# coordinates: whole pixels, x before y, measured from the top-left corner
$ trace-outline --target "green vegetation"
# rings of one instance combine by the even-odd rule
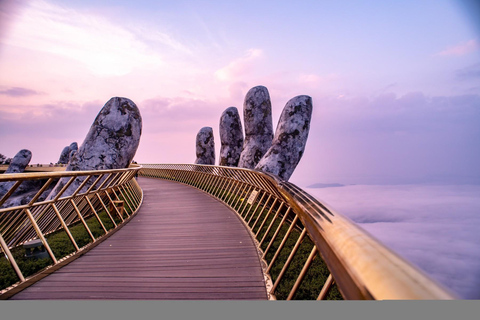
[[[250,220],[249,226],[252,228],[258,218],[258,221],[252,231],[257,234],[257,241],[263,241],[260,248],[265,251],[278,228],[283,217],[287,212],[287,208],[276,204],[268,217],[266,216],[271,208],[263,203],[252,213],[245,216],[246,221]],[[317,253],[314,258],[294,296],[293,299],[298,300],[313,300],[317,299],[323,285],[326,281],[330,273],[324,261]],[[274,294],[279,301],[287,298],[312,250],[314,244],[307,236],[301,241],[298,249],[275,290]],[[277,280],[283,267],[296,243],[301,234],[300,226],[295,226],[287,238],[283,247],[280,251],[269,272],[273,283]],[[277,235],[272,243],[265,256],[266,263],[270,264],[286,234],[294,217],[294,213],[289,213],[284,224],[280,228]],[[335,284],[333,285],[327,295],[326,299],[331,300],[341,300],[343,299]],[[280,213],[274,220],[275,214],[280,208]],[[263,222],[262,229],[259,228]]]
[[[299,300],[313,300],[317,299],[323,285],[326,281],[330,273],[325,263],[318,254],[316,254],[307,272],[295,294],[292,299]],[[278,300],[282,300],[287,298],[311,251],[313,247],[312,241],[306,236],[302,241],[294,257],[282,278],[274,293]],[[298,238],[300,234],[297,230],[293,230],[274,263],[270,272],[273,282],[275,282]],[[273,243],[265,258],[268,263],[270,263],[288,227],[284,226]],[[336,286],[332,286],[327,296],[327,300],[341,300],[343,299]]]
[[[51,258],[37,259],[25,258],[25,249],[21,246],[11,249],[16,262],[25,278],[38,272],[52,264]],[[47,241],[56,258],[60,259],[74,252],[74,247],[67,234],[63,229],[62,229],[46,236]],[[7,259],[3,255],[0,258],[0,291],[18,282],[19,280],[14,270]],[[78,246],[80,248],[93,241],[83,224],[79,222],[70,227],[69,230]],[[95,216],[93,216],[85,220],[94,237],[97,238],[105,233]],[[107,230],[111,230],[114,226],[106,212],[102,210],[99,214],[100,219]]]

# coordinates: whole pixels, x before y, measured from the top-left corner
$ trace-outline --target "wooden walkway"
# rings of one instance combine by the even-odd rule
[[[144,202],[137,215],[121,229],[89,252],[67,265],[10,298],[35,300],[46,299],[83,299],[98,300],[102,299],[145,300],[211,300],[246,299],[250,300],[267,299],[265,284],[259,258],[253,241],[245,227],[236,214],[223,204],[206,194],[194,188],[179,183],[148,178],[137,178],[144,192]]]

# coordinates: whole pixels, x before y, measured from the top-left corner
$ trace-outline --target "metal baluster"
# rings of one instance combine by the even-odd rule
[[[274,202],[271,206],[267,214],[263,220],[256,233],[255,234],[256,238],[258,236],[260,231],[263,227],[266,221],[270,215],[278,199],[276,198]],[[278,211],[283,206],[283,202],[277,210]],[[253,228],[252,226],[252,230],[253,232]]]
[[[1,234],[0,235],[0,245],[7,258],[14,270],[21,282],[23,282],[26,280],[25,279],[15,260],[3,238]]]
[[[97,241],[96,240],[86,222],[82,216],[81,213],[75,203],[73,199],[70,199],[70,201],[72,204],[79,218],[86,229],[88,233],[92,239],[93,241]]]
[[[70,240],[74,246],[76,251],[79,251],[79,248],[76,242],[66,224],[59,211],[54,203],[51,204],[51,205],[55,212],[63,228],[67,234]]]
[[[101,198],[98,194],[99,193],[95,193],[95,195],[98,199],[103,207],[106,213],[114,225],[115,229],[117,227],[117,223],[115,222],[113,218],[110,214],[108,209],[104,203]]]
[[[269,272],[271,269],[279,254],[287,240],[297,221],[298,220],[298,216],[295,216],[295,217],[288,230],[284,236],[281,243],[277,249],[275,254],[266,270],[266,272]],[[267,251],[266,249],[265,253]]]
[[[275,216],[274,217],[270,223],[262,239],[259,244],[259,246],[261,246],[266,237],[274,223],[278,216],[283,206],[283,201],[281,205],[279,208],[276,212]]]
[[[282,219],[276,230],[263,254],[262,258],[264,258],[269,250],[278,234],[286,219],[289,213],[291,208],[289,207]]]
[[[317,299],[318,300],[324,300],[326,297],[330,289],[334,282],[334,280],[332,274],[329,274],[329,275],[326,281],[323,286],[321,291]]]
[[[275,282],[272,287],[270,292],[273,293],[283,277],[283,276],[291,262],[301,243],[306,234],[306,229],[305,227],[297,240],[295,245],[291,252],[290,253],[279,274]]]
[[[38,236],[41,240],[43,244],[50,256],[54,264],[58,262],[43,234],[37,224],[34,217],[29,209],[25,209],[24,212],[26,212],[29,219]]]
[[[314,246],[301,271],[297,279],[288,296],[286,300],[291,300],[295,294],[303,279],[314,257],[317,252],[317,250],[316,246]]]
[[[266,208],[272,196],[272,194],[269,194],[269,195],[263,207],[262,206],[262,210],[258,215],[252,227],[251,228],[252,232],[254,228],[255,227]]]
[[[253,211],[252,215],[251,215],[249,220],[248,220],[247,224],[250,224],[251,221],[255,215],[256,211],[257,213],[258,208],[262,202],[266,194],[266,192],[264,192],[261,197],[260,201],[258,201],[254,210]],[[246,214],[245,219],[247,218],[248,214],[247,212],[247,216]],[[258,194],[257,197],[258,199]]]

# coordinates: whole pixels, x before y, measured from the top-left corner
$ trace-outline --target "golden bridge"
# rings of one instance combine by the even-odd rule
[[[218,166],[183,164],[141,164],[124,169],[89,171],[64,171],[56,167],[31,168],[23,174],[0,174],[0,183],[9,183],[13,186],[0,200],[0,290],[0,299],[38,299],[207,300],[277,300],[372,299],[376,300],[457,299],[454,295],[343,216],[293,184],[279,179],[275,176],[252,170]],[[40,187],[26,203],[5,207],[14,192],[24,183],[34,183]],[[53,199],[43,200],[48,188],[62,177],[68,181]],[[76,180],[82,183],[72,194],[64,192]]]

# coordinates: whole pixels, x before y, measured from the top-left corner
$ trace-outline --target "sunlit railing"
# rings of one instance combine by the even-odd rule
[[[387,248],[353,223],[293,184],[280,180],[275,176],[247,169],[185,164],[147,164],[126,169],[94,171],[26,173],[0,175],[0,184],[9,183],[9,191],[0,198],[0,248],[2,255],[0,264],[7,264],[17,278],[14,282],[0,288],[0,299],[8,297],[42,276],[69,262],[95,246],[133,217],[143,201],[143,193],[134,178],[137,173],[142,176],[176,181],[193,186],[213,196],[234,210],[249,229],[258,248],[267,282],[267,288],[270,299],[457,299],[454,295]],[[46,265],[37,270],[32,270],[21,246],[39,238],[48,254]],[[30,182],[37,184],[37,190],[22,204],[6,207],[17,191]],[[52,200],[43,200],[54,184],[62,177],[66,183]],[[70,245],[70,249],[61,252],[52,246],[59,234]],[[81,238],[74,230],[80,229],[86,237]],[[72,185],[80,185],[72,192],[66,193]]]
[[[9,191],[0,198],[0,246],[1,252],[0,263],[3,267],[8,264],[7,270],[3,269],[3,276],[12,270],[18,278],[17,282],[4,284],[0,291],[0,298],[5,298],[21,288],[33,282],[45,270],[57,268],[69,262],[96,245],[115,231],[132,217],[138,210],[143,200],[143,192],[134,178],[142,167],[133,165],[126,169],[85,171],[44,172],[0,175],[0,184],[8,186]],[[23,245],[39,238],[48,258],[41,270],[32,270],[31,263],[25,258]],[[36,186],[36,191],[30,192],[30,197],[25,198],[22,202],[13,206],[9,204],[16,195],[15,191],[26,189],[25,185]],[[51,200],[45,200],[52,188],[61,179],[65,184]],[[52,244],[57,236],[65,239],[62,244],[63,248],[57,250]]]
[[[267,289],[272,299],[393,299],[457,299],[454,295],[400,257],[353,223],[293,184],[280,180],[275,176],[250,170],[215,166],[180,164],[142,164],[141,176],[177,181],[193,186],[213,196],[234,210],[251,232],[260,252],[265,274],[270,280]]]

